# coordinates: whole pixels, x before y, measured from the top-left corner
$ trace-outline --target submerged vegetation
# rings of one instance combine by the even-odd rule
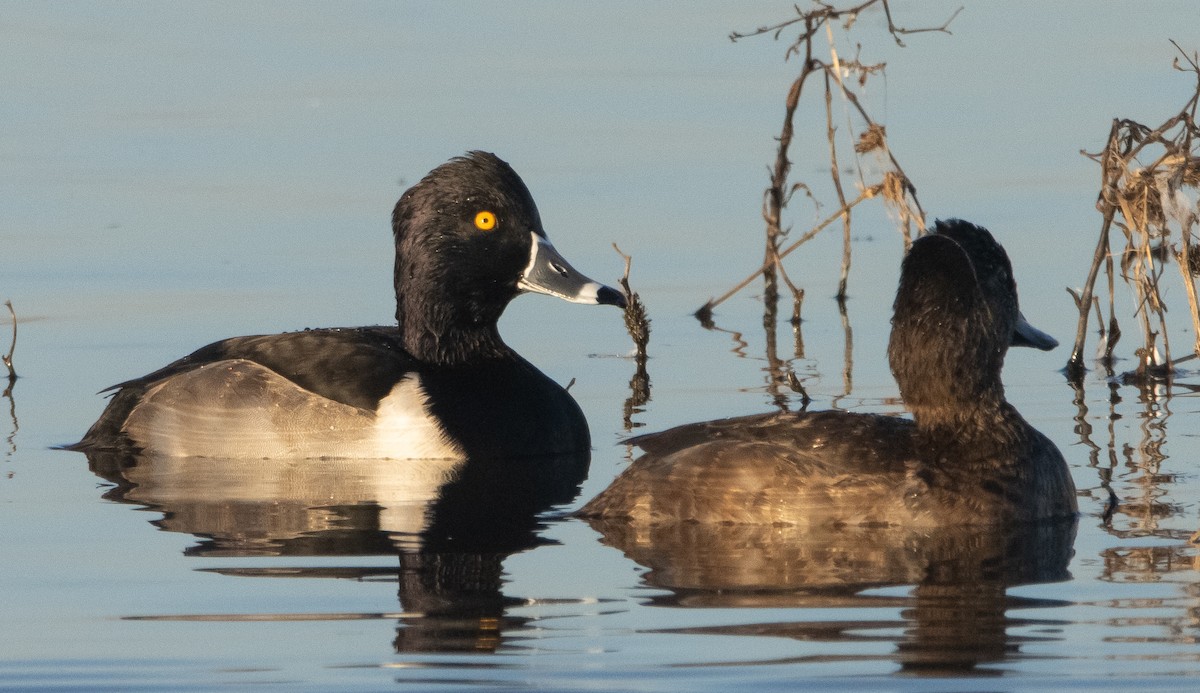
[[[1173,377],[1178,363],[1200,355],[1200,309],[1195,278],[1200,272],[1200,247],[1192,234],[1200,219],[1197,193],[1200,188],[1200,127],[1196,121],[1200,97],[1200,60],[1175,44],[1181,55],[1174,60],[1174,69],[1192,74],[1196,81],[1194,92],[1181,109],[1155,128],[1130,119],[1114,119],[1104,148],[1098,153],[1082,152],[1101,166],[1101,184],[1096,206],[1102,217],[1101,228],[1092,263],[1081,292],[1070,291],[1079,311],[1075,343],[1067,368],[1068,376],[1079,381],[1085,369],[1083,362],[1089,315],[1095,311],[1099,325],[1099,360],[1111,376],[1114,359],[1114,349],[1122,333],[1116,315],[1115,283],[1118,275],[1131,288],[1136,306],[1134,311],[1143,339],[1136,351],[1138,367],[1126,376],[1140,384]],[[1179,359],[1172,359],[1162,282],[1173,259],[1188,301],[1193,336],[1192,353]],[[1102,265],[1107,279],[1108,322],[1105,326],[1099,299],[1094,295],[1095,283]],[[1114,252],[1110,236],[1114,226],[1124,236],[1124,248]]]

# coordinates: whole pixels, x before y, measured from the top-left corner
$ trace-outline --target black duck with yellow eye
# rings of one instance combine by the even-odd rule
[[[622,293],[579,274],[549,243],[530,192],[510,166],[491,153],[472,152],[436,168],[403,195],[394,210],[396,326],[321,329],[226,339],[209,345],[149,375],[121,383],[104,413],[73,449],[91,451],[127,448],[149,454],[183,457],[257,458],[421,458],[454,459],[584,453],[591,447],[587,423],[570,394],[503,343],[496,324],[509,301],[522,292],[547,293],[576,303],[625,305]]]

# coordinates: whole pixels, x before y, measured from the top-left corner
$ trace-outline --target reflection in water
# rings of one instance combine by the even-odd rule
[[[796,287],[783,275],[793,296],[793,312],[789,321],[792,331],[792,355],[788,358],[780,358],[778,344],[778,291],[769,282],[764,292],[762,324],[764,335],[764,362],[765,390],[772,406],[781,411],[791,411],[791,396],[798,395],[801,412],[806,409],[811,400],[803,383],[813,375],[798,376],[794,364],[806,360],[801,314],[804,290]],[[839,299],[838,306],[843,335],[842,372],[843,391],[833,396],[832,407],[837,409],[841,400],[853,392],[853,330],[848,313],[847,302]],[[739,358],[753,358],[748,353],[749,344],[742,332],[720,327],[714,322],[711,311],[700,310],[696,315],[704,329],[729,334],[733,343],[729,351]]]
[[[1170,528],[1163,522],[1183,515],[1184,507],[1173,500],[1172,487],[1180,475],[1165,470],[1168,424],[1172,416],[1172,383],[1144,384],[1138,388],[1136,423],[1137,441],[1123,441],[1116,424],[1125,418],[1117,409],[1125,401],[1119,393],[1122,380],[1109,370],[1103,382],[1109,391],[1104,442],[1097,442],[1094,428],[1090,422],[1084,379],[1068,380],[1074,392],[1076,431],[1081,441],[1090,451],[1090,465],[1097,470],[1100,486],[1109,496],[1106,504],[1105,527],[1115,538],[1130,539],[1151,536],[1176,540],[1187,539],[1193,531]]]
[[[1197,388],[1173,381],[1139,383],[1133,414],[1119,410],[1127,401],[1120,393],[1127,380],[1106,367],[1099,375],[1100,384],[1107,389],[1107,410],[1089,417],[1084,378],[1068,379],[1074,391],[1076,432],[1090,452],[1090,465],[1098,471],[1099,487],[1108,494],[1103,526],[1116,543],[1100,548],[1097,580],[1116,583],[1177,583],[1178,597],[1166,592],[1147,599],[1144,595],[1116,596],[1102,604],[1116,613],[1103,621],[1105,626],[1120,634],[1118,642],[1143,644],[1156,648],[1155,657],[1170,657],[1164,645],[1180,645],[1191,650],[1197,640],[1194,632],[1200,612],[1196,605],[1200,595],[1193,578],[1200,565],[1195,548],[1200,540],[1185,505],[1172,499],[1187,498],[1186,476],[1168,471],[1168,431],[1176,387],[1191,394]],[[1095,419],[1105,422],[1099,436],[1092,423]],[[1176,607],[1182,616],[1163,614]],[[1175,437],[1189,437],[1186,432]]]
[[[961,673],[984,663],[1001,662],[1020,657],[1019,646],[1026,640],[1008,631],[1035,623],[1010,616],[1014,609],[1062,606],[1067,602],[1020,599],[1005,594],[1009,586],[1067,580],[1076,526],[1074,521],[1004,528],[990,527],[920,530],[892,527],[797,528],[791,526],[683,524],[636,528],[628,522],[596,519],[588,522],[603,535],[603,541],[650,570],[642,577],[648,586],[669,590],[669,594],[651,599],[654,604],[678,607],[759,607],[868,609],[900,608],[899,619],[826,620],[695,628],[672,632],[767,635],[835,645],[832,654],[845,653],[848,643],[887,640],[898,643],[890,657],[908,671],[919,673]],[[910,596],[892,597],[869,593],[875,587],[915,585]]]
[[[776,314],[769,308],[764,311],[763,323],[765,342],[765,389],[773,405],[781,411],[790,411],[789,394],[780,389],[783,384],[800,397],[801,411],[806,408],[811,399],[794,369],[793,362],[804,360],[804,347],[801,323],[797,313],[791,322],[794,340],[793,357],[786,360],[779,358],[777,345]],[[705,329],[730,335],[733,345],[729,350],[739,358],[751,358],[747,352],[749,343],[741,332],[720,327],[706,314],[700,322]],[[852,346],[848,321],[843,313],[847,350]],[[847,351],[847,365],[843,374],[848,379],[850,370],[849,351]]]
[[[398,618],[396,651],[492,651],[501,644],[503,632],[517,629],[526,621],[504,614],[515,601],[503,595],[502,562],[510,555],[538,545],[539,514],[575,499],[591,458],[586,454],[514,460],[474,459],[448,470],[441,462],[362,459],[326,460],[239,460],[134,456],[94,453],[88,455],[91,471],[116,485],[104,494],[107,499],[145,506],[164,514],[154,525],[168,531],[190,533],[201,540],[186,553],[209,557],[398,555],[398,567],[222,568],[213,572],[242,577],[338,578],[397,581],[401,612],[393,614],[306,614],[300,618]],[[154,618],[225,618],[281,620],[296,616],[259,614],[250,616],[158,617]]]
[[[10,381],[8,386],[3,393],[3,398],[8,399],[8,410],[11,427],[10,433],[5,438],[6,447],[5,452],[5,459],[11,459],[16,452],[16,435],[19,430],[19,423],[17,418],[15,401],[12,390],[15,383],[15,379]]]

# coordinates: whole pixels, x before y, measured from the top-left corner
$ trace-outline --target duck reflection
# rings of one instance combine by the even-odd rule
[[[587,522],[603,536],[601,540],[650,570],[642,577],[646,585],[669,591],[650,600],[657,606],[709,608],[859,608],[889,615],[849,621],[816,620],[694,628],[683,632],[728,635],[768,635],[836,646],[829,656],[816,655],[817,661],[845,658],[847,643],[896,642],[896,649],[890,656],[904,671],[918,674],[963,673],[981,664],[1007,661],[1020,656],[1019,646],[1030,638],[1011,631],[1055,627],[1051,621],[1014,618],[1013,610],[1062,606],[1068,603],[1008,596],[1008,587],[1067,580],[1077,522],[1070,520],[1009,526],[914,529],[899,527],[812,527],[686,523],[640,526],[618,520],[588,517]],[[909,595],[872,592],[877,588],[913,585]],[[899,608],[899,620],[890,615]]]
[[[502,564],[507,557],[541,544],[542,513],[575,499],[591,461],[588,453],[517,460],[475,459],[448,467],[437,461],[405,461],[402,472],[395,460],[262,460],[192,459],[94,452],[88,455],[90,470],[115,485],[104,493],[106,499],[143,506],[163,514],[154,524],[164,530],[195,535],[200,541],[185,551],[190,555],[213,557],[286,556],[398,556],[397,568],[351,566],[220,568],[213,571],[239,577],[347,578],[366,581],[397,580],[401,609],[395,644],[397,652],[454,651],[492,651],[501,644],[504,632],[519,629],[526,620],[505,615],[516,600],[503,596]],[[380,615],[341,615],[346,618],[385,617]]]

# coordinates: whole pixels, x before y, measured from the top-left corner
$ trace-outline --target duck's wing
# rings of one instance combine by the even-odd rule
[[[579,511],[585,517],[622,517],[645,523],[702,522],[767,524],[890,523],[889,510],[870,501],[894,495],[895,487],[906,482],[906,463],[912,459],[912,422],[894,417],[837,412],[767,414],[689,424],[628,441],[646,451],[603,492]]]
[[[781,412],[690,423],[659,432],[637,436],[625,441],[654,456],[665,457],[704,445],[720,444],[731,449],[776,448],[780,453],[794,456],[815,473],[871,473],[886,470],[903,471],[905,460],[911,458],[913,421],[899,417],[836,411]]]
[[[346,416],[374,411],[395,386],[416,368],[416,362],[401,346],[398,329],[383,327],[311,329],[292,333],[238,337],[215,342],[145,376],[120,383],[107,389],[116,391],[107,408],[80,442],[68,447],[76,449],[125,445],[122,430],[134,409],[142,403],[147,393],[169,382],[177,382],[192,395],[204,396],[203,373],[215,374],[229,369],[230,375],[219,379],[227,393],[213,388],[211,395],[250,401],[249,393],[261,395],[266,388],[286,398],[300,395],[323,407],[344,408]]]
[[[365,409],[374,409],[380,400],[390,392],[392,386],[416,367],[416,361],[402,348],[399,331],[391,327],[358,327],[317,329],[277,334],[236,337],[212,343],[147,375],[111,386],[104,391],[144,389],[167,378],[205,365],[222,361],[243,360],[258,364],[315,394],[333,401]]]

